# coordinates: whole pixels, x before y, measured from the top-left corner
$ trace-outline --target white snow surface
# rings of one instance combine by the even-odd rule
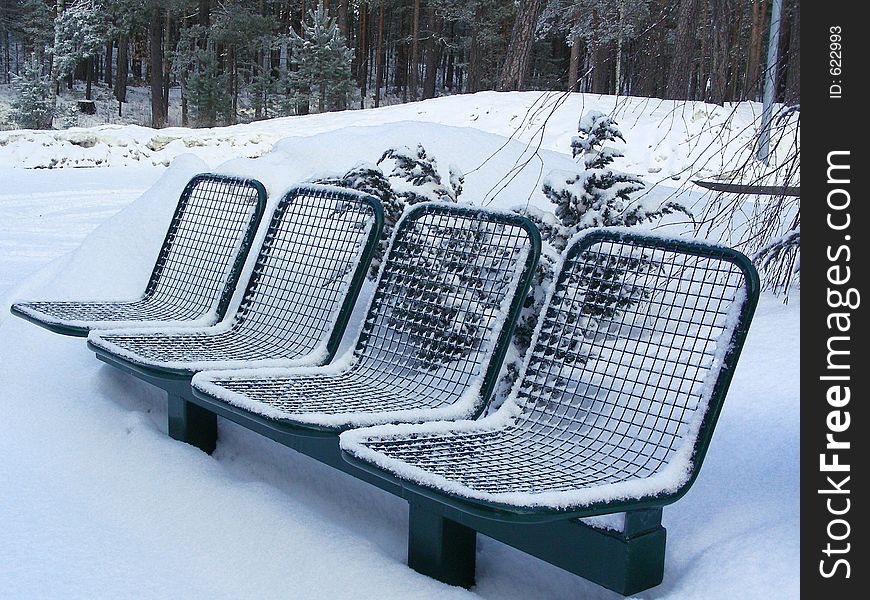
[[[166,404],[161,392],[94,359],[83,340],[56,335],[7,314],[11,301],[24,298],[130,297],[143,289],[181,188],[195,172],[210,170],[253,176],[263,181],[272,197],[314,174],[340,173],[360,160],[375,161],[388,145],[422,143],[442,167],[454,162],[468,174],[462,199],[478,202],[514,165],[526,143],[511,143],[476,172],[470,172],[505,142],[531,102],[528,94],[481,94],[381,109],[266,122],[234,129],[197,132],[199,136],[234,136],[237,143],[209,146],[209,153],[175,158],[156,186],[133,203],[126,203],[161,174],[150,162],[131,161],[129,167],[54,171],[22,170],[23,163],[0,146],[0,229],[0,244],[13,243],[14,253],[0,255],[0,282],[9,282],[0,300],[0,480],[3,492],[0,496],[0,598],[486,598],[490,599],[565,598],[611,599],[619,596],[481,535],[478,547],[477,585],[470,591],[445,586],[406,567],[407,508],[401,500],[221,419],[218,448],[211,457],[166,436]],[[784,306],[779,299],[763,295],[700,477],[687,495],[663,514],[669,537],[664,582],[640,598],[793,598],[799,595],[799,292]],[[542,152],[544,168],[532,161],[495,200],[494,206],[514,206],[530,199],[544,209],[538,171],[571,167],[570,143],[580,111],[573,111],[566,127],[547,128],[544,146],[561,150]],[[238,158],[244,127],[295,135],[258,160]],[[655,155],[636,132],[636,146],[623,118],[619,125],[629,140],[626,159]],[[649,101],[650,118],[637,117],[651,135],[665,103]],[[67,203],[73,223],[37,217]],[[431,121],[463,121],[479,130],[433,125]],[[357,309],[345,339],[356,334],[362,312]],[[613,99],[586,97],[587,109]],[[38,152],[64,154],[57,148],[39,146]],[[71,203],[65,191],[86,199]],[[661,162],[685,160],[685,152]],[[704,104],[690,110],[715,111]],[[63,256],[79,240],[80,248]]]

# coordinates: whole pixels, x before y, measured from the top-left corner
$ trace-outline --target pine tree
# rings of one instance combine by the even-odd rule
[[[379,271],[387,244],[391,236],[395,224],[401,216],[406,204],[393,189],[389,180],[379,166],[366,162],[361,162],[340,177],[318,179],[313,182],[357,190],[375,196],[380,202],[383,210],[384,224],[381,231],[379,244],[374,253],[369,272],[369,278],[374,279]]]
[[[429,156],[422,145],[418,144],[415,150],[402,146],[387,149],[376,164],[364,162],[359,163],[341,177],[321,178],[313,182],[354,189],[373,195],[380,200],[384,213],[384,221],[379,248],[375,251],[369,278],[374,278],[379,271],[386,247],[394,228],[407,206],[423,202],[446,201],[455,203],[461,193],[464,176],[456,166],[449,167],[450,184],[444,184],[438,171],[437,162],[434,156]],[[389,176],[385,175],[380,165],[389,161],[394,161]]]
[[[317,100],[317,111],[322,112],[346,107],[350,96],[354,89],[351,68],[353,57],[353,51],[347,47],[345,39],[335,21],[325,10],[321,0],[315,10],[309,12],[308,20],[302,24],[302,35],[290,31],[290,40],[293,48],[292,62],[296,69],[288,73],[288,91],[295,104],[306,101],[313,93]]]
[[[50,78],[42,73],[42,66],[34,53],[25,61],[21,76],[13,76],[13,88],[14,94],[11,105],[11,118],[19,128],[38,129],[47,129],[51,127],[54,114],[50,88]]]
[[[690,213],[685,206],[673,200],[662,203],[650,198],[635,200],[630,195],[644,188],[645,184],[638,177],[611,169],[609,165],[617,158],[622,156],[621,152],[611,146],[604,146],[605,142],[620,140],[625,141],[623,135],[612,118],[597,111],[587,111],[578,122],[578,135],[572,139],[572,150],[575,157],[582,157],[586,169],[582,172],[552,171],[543,183],[543,192],[556,205],[555,214],[566,231],[559,231],[558,243],[562,243],[575,233],[589,227],[612,226],[633,226],[643,222],[654,220],[675,212]]]
[[[55,42],[53,50],[58,77],[71,76],[81,61],[88,61],[88,85],[87,98],[90,99],[91,69],[90,64],[94,57],[105,48],[108,31],[105,8],[93,0],[78,0],[68,6],[55,20]]]
[[[408,205],[431,201],[442,201],[455,202],[461,193],[464,176],[455,166],[451,165],[449,169],[450,179],[448,184],[444,184],[437,169],[437,162],[434,157],[428,156],[424,147],[419,143],[414,150],[406,146],[399,146],[387,149],[378,161],[378,165],[389,159],[395,161],[390,174],[390,179],[397,180],[394,184],[397,190],[397,195]]]
[[[515,331],[515,362],[527,351],[547,290],[554,283],[556,258],[575,234],[586,228],[608,226],[632,226],[676,212],[690,213],[684,205],[672,200],[663,202],[648,198],[635,200],[630,195],[644,188],[643,181],[632,175],[613,170],[609,165],[623,154],[611,146],[604,146],[605,142],[626,141],[613,118],[596,111],[587,111],[578,122],[578,135],[572,139],[572,154],[583,159],[585,169],[578,173],[554,169],[544,180],[542,191],[556,205],[555,214],[530,207],[515,210],[537,224],[545,242],[545,249]],[[655,269],[659,266],[643,257],[629,257],[605,264],[595,264],[596,257],[591,257],[590,271],[577,274],[574,281],[566,281],[564,285],[585,285],[592,274],[600,282],[600,297],[594,299],[595,315],[584,307],[579,316],[590,330],[595,329],[597,320],[613,316],[621,309],[639,300],[639,289],[624,282],[624,272],[635,268]],[[569,347],[562,358],[567,361],[583,361],[587,358]],[[500,383],[501,390],[512,383],[511,377],[518,371],[518,363],[509,367],[508,379]]]

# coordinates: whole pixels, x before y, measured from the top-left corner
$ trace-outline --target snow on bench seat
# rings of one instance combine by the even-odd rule
[[[37,301],[17,303],[12,306],[12,313],[59,333],[82,336],[94,329],[107,329],[142,326],[143,322],[156,323],[166,326],[211,325],[223,317],[264,209],[266,194],[262,184],[254,180],[202,173],[191,180],[182,193],[145,291],[141,298],[124,301]]]
[[[167,371],[190,374],[198,370],[298,364],[318,364],[329,360],[335,352],[379,238],[382,221],[381,205],[372,197],[355,191],[326,186],[308,185],[289,190],[277,205],[247,283],[241,302],[232,318],[211,327],[170,330],[92,332],[88,338],[91,345],[135,364]]]
[[[566,253],[528,353],[519,384],[497,413],[478,421],[382,426],[343,432],[340,447],[354,459],[378,467],[385,474],[455,497],[493,507],[539,511],[575,511],[590,515],[624,510],[645,500],[663,505],[681,496],[699,471],[757,300],[757,275],[745,257],[729,249],[695,242],[690,243],[615,230],[597,230],[575,240]]]
[[[514,322],[540,250],[539,233],[529,221],[516,215],[442,203],[418,204],[400,220],[380,274],[364,326],[354,351],[332,365],[291,369],[201,372],[192,379],[193,390],[268,417],[310,427],[337,430],[364,424],[476,416],[488,401]]]

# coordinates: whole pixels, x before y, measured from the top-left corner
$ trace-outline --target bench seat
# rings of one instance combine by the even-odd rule
[[[192,376],[197,371],[209,369],[316,364],[329,361],[337,349],[378,240],[382,224],[381,206],[373,197],[353,191],[323,186],[309,185],[295,187],[286,193],[276,206],[238,307],[232,318],[211,327],[140,331],[132,330],[94,331],[89,335],[88,345],[100,354],[160,373]]]
[[[264,210],[267,192],[257,180],[211,174],[201,174],[194,177],[183,190],[145,291],[139,299],[113,301],[37,301],[16,303],[10,308],[13,314],[57,333],[75,336],[87,336],[91,330],[132,327],[153,324],[161,326],[180,326],[211,325],[223,318],[234,290]]]

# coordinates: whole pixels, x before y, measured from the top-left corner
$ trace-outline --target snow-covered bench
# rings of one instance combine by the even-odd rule
[[[322,364],[331,360],[337,350],[380,237],[383,221],[381,204],[371,196],[356,191],[316,185],[303,185],[289,190],[277,204],[247,277],[247,282],[233,316],[220,323],[206,327],[130,329],[91,332],[87,343],[100,359],[168,391],[169,400],[169,433],[209,452],[215,447],[216,416],[188,403],[191,376],[198,371],[208,369]],[[188,428],[196,437],[185,437]]]
[[[266,193],[262,184],[255,180],[211,174],[202,174],[194,177],[183,190],[145,291],[139,299],[124,301],[40,301],[16,303],[11,308],[12,313],[57,333],[84,337],[93,329],[127,327],[145,321],[181,325],[209,325],[221,319],[227,308],[264,210]]]
[[[620,230],[594,230],[569,247],[538,326],[517,387],[497,412],[480,420],[369,427],[342,433],[341,446],[346,460],[410,502],[409,566],[448,583],[468,586],[474,581],[476,530],[623,594],[633,594],[662,582],[666,531],[661,525],[661,507],[683,497],[695,479],[705,455],[755,309],[759,290],[757,274],[748,259],[736,251],[703,243],[661,239]]]

